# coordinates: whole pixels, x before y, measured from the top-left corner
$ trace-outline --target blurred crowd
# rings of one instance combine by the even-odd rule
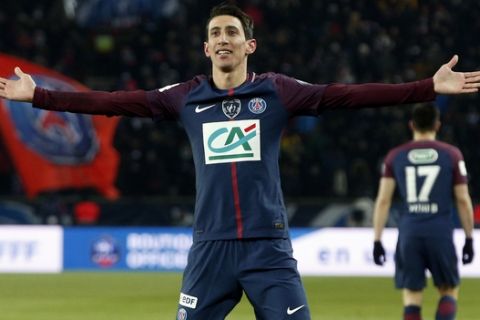
[[[349,0],[327,1],[273,0],[235,1],[254,18],[258,50],[249,60],[250,69],[258,73],[272,71],[282,73],[312,83],[406,82],[432,76],[436,69],[457,53],[461,58],[456,70],[480,70],[480,42],[477,35],[480,31],[480,2],[455,0]],[[3,1],[0,11],[0,52],[16,55],[54,69],[79,81],[96,90],[121,90],[152,89],[190,79],[197,74],[210,72],[209,60],[202,55],[206,21],[210,7],[219,2],[190,0],[140,1],[59,1],[18,1]],[[287,197],[329,197],[350,198],[375,197],[382,159],[389,149],[410,139],[407,123],[410,106],[372,110],[326,112],[318,118],[294,118],[284,133],[280,161],[284,191]],[[192,196],[195,191],[193,161],[186,135],[176,122],[155,123],[149,119],[122,118],[115,136],[115,146],[122,155],[117,184],[123,195]],[[463,151],[470,174],[471,193],[475,200],[480,196],[480,153],[476,145],[480,136],[479,95],[465,97],[438,97],[435,103],[441,109],[443,125],[439,138],[456,145]],[[21,194],[21,188],[0,142],[0,194]]]

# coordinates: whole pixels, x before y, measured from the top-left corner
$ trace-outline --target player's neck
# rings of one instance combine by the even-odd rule
[[[218,89],[226,90],[238,87],[242,84],[247,80],[247,73],[246,69],[242,69],[238,68],[230,72],[224,72],[218,69],[213,68],[213,81],[215,85]]]
[[[413,140],[415,141],[436,140],[436,133],[434,132],[419,132],[415,131],[413,136]]]

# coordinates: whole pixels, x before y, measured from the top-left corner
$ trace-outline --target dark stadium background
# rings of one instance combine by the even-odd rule
[[[283,73],[306,81],[319,83],[402,82],[428,77],[454,54],[460,54],[457,70],[480,70],[480,42],[477,36],[480,30],[480,2],[455,0],[437,1],[350,0],[334,1],[303,1],[295,0],[263,1],[235,1],[254,17],[259,48],[249,60],[251,70],[258,73],[272,71]],[[209,62],[203,55],[204,30],[209,8],[219,2],[190,0],[136,1],[80,1],[68,0],[18,1],[7,0],[0,5],[0,52],[18,56],[53,69],[97,90],[120,90],[153,89],[211,71]],[[381,161],[388,149],[411,138],[406,123],[410,106],[372,110],[327,112],[319,118],[299,118],[292,121],[284,134],[280,160],[283,186],[293,226],[311,226],[322,208],[333,203],[347,204],[347,215],[342,225],[369,225],[368,212],[376,193]],[[92,200],[101,207],[98,225],[187,225],[191,222],[194,194],[194,168],[186,135],[178,124],[171,122],[156,124],[147,119],[122,118],[113,141],[122,158],[116,184],[122,195],[117,201],[107,201],[91,190],[57,190],[32,199],[26,198],[12,163],[0,139],[0,202],[15,202],[33,209],[32,222],[67,225],[78,224],[72,215],[79,201]],[[435,103],[441,109],[443,126],[439,138],[458,146],[463,152],[469,170],[471,194],[476,203],[480,198],[479,96],[439,97]]]

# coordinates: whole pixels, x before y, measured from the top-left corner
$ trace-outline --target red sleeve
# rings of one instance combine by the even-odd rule
[[[383,163],[381,175],[383,177],[389,178],[393,178],[395,177],[394,174],[393,163],[396,152],[395,153],[393,149],[392,151],[389,152],[385,158]]]
[[[117,115],[147,117],[152,117],[153,115],[148,103],[146,91],[139,90],[135,91],[123,91],[109,92],[97,91],[75,92],[51,91],[36,86],[32,103],[34,107],[56,111],[66,111],[74,113],[80,113],[112,116]]]
[[[454,185],[463,184],[467,184],[468,182],[468,175],[463,155],[459,149],[455,147],[451,146],[450,153],[452,157],[453,167],[453,174],[454,182],[453,180]]]
[[[433,87],[433,78],[429,78],[423,80],[399,84],[387,84],[373,83],[348,85],[344,84],[333,84],[326,87],[323,95],[322,106],[327,109],[334,108],[351,108],[374,107],[422,102],[426,102],[434,100],[436,96]]]
[[[282,75],[283,74],[268,73],[267,76],[272,78],[280,98],[283,104],[291,115],[309,115],[318,116],[322,107],[321,103],[323,98],[322,98],[326,85],[312,84],[293,78]]]

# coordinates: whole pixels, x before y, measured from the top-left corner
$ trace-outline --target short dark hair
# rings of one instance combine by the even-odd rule
[[[226,1],[218,5],[213,7],[210,12],[210,16],[206,24],[207,38],[208,40],[208,26],[211,20],[215,17],[223,15],[227,15],[235,17],[239,19],[243,27],[246,39],[252,39],[253,37],[254,24],[252,18],[238,7],[237,6]]]
[[[434,105],[430,104],[421,104],[413,107],[412,118],[413,124],[416,130],[423,132],[435,130],[435,126],[440,117],[439,111]]]

